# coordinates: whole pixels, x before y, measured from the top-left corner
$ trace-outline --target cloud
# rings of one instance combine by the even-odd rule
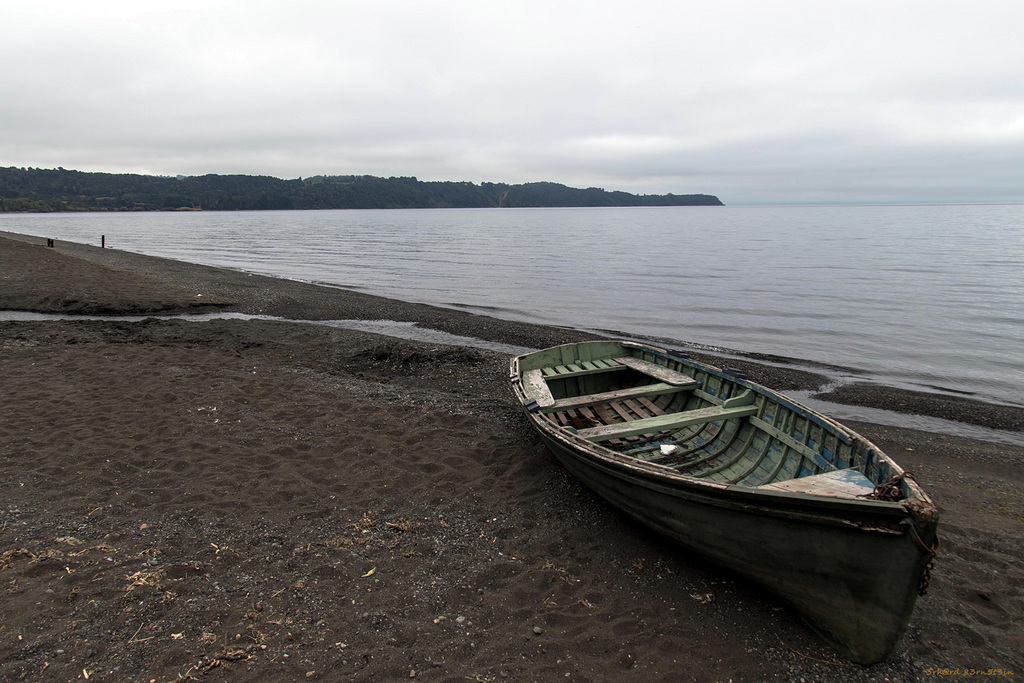
[[[0,100],[0,164],[164,173],[259,173],[288,177],[326,173],[414,175],[427,179],[522,181],[547,180],[644,192],[710,192],[729,203],[812,201],[1024,201],[1024,48],[1015,33],[1024,18],[1024,6],[1014,2],[907,2],[767,3],[739,0],[716,2],[533,2],[339,2],[296,0],[291,3],[185,0],[158,8],[108,0],[80,3],[41,0],[8,4],[0,33]]]

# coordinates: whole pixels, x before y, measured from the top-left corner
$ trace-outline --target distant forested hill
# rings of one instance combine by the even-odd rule
[[[441,208],[526,207],[574,207],[723,205],[717,197],[709,195],[637,195],[594,188],[578,189],[554,183],[542,182],[513,185],[499,183],[441,182],[423,182],[413,177],[323,176],[286,180],[265,176],[217,175],[165,177],[130,174],[89,173],[62,169],[9,168],[0,168],[0,212],[220,210]]]

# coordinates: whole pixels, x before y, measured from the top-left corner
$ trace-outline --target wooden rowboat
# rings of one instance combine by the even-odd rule
[[[605,499],[629,515],[724,566],[757,581],[787,601],[840,654],[859,664],[871,664],[887,658],[900,643],[918,595],[927,585],[928,571],[937,547],[937,509],[915,480],[868,440],[828,418],[744,378],[660,349],[632,342],[604,341],[565,345],[520,356],[511,360],[511,381],[514,392],[539,435],[566,468]]]

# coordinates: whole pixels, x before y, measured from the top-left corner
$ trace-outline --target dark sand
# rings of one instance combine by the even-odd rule
[[[927,596],[920,600],[903,647],[890,661],[866,669],[847,665],[769,594],[628,522],[567,475],[529,430],[506,389],[507,357],[487,351],[419,343],[301,323],[238,320],[201,322],[145,321],[0,322],[0,680],[256,680],[625,681],[858,681],[967,680],[967,669],[1024,671],[1024,448],[867,424],[851,424],[915,474],[940,507],[942,547]],[[412,321],[457,334],[536,348],[589,337],[577,331],[516,323],[326,288],[62,242],[48,250],[41,239],[0,237],[0,308],[54,312],[147,314],[221,309],[302,319],[384,319]],[[913,395],[917,412],[1019,430],[1020,411]],[[743,363],[753,379],[780,389],[815,389],[823,380],[809,372]],[[842,400],[898,409],[907,393],[861,386]]]

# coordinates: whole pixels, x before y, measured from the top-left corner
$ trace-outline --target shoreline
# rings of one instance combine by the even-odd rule
[[[109,316],[93,320],[0,323],[0,584],[6,607],[0,630],[0,678],[127,680],[477,680],[676,681],[920,681],[942,670],[1023,670],[1024,611],[1024,447],[845,420],[913,474],[939,507],[941,550],[900,649],[889,661],[863,669],[841,661],[778,599],[683,548],[669,544],[617,513],[565,471],[532,432],[507,390],[508,356],[493,351],[392,338],[362,331],[276,320],[113,320],[114,313],[138,315],[228,310],[296,319],[391,319],[517,346],[541,347],[593,337],[577,331],[516,323],[324,287],[64,242],[49,250],[42,238],[13,240],[0,233],[0,308],[32,307]],[[756,381],[784,391],[816,391],[824,377],[813,372],[728,360]]]
[[[579,330],[506,320],[452,308],[405,302],[333,286],[272,277],[66,241],[56,239],[54,253],[148,278],[170,288],[180,288],[206,296],[178,300],[168,295],[161,301],[70,302],[58,299],[44,289],[22,289],[17,297],[8,291],[4,308],[45,313],[116,315],[183,314],[214,310],[301,320],[389,320],[412,323],[458,336],[473,337],[494,343],[538,349],[569,342],[604,338],[608,336]],[[814,371],[812,362],[789,358],[759,362],[755,353],[729,357],[691,349],[690,356],[712,365],[745,371],[752,380],[781,392],[808,392],[814,400],[935,418],[1024,435],[1024,407],[858,381],[833,388],[827,374]],[[44,238],[0,231],[0,238],[36,246],[47,244]]]

